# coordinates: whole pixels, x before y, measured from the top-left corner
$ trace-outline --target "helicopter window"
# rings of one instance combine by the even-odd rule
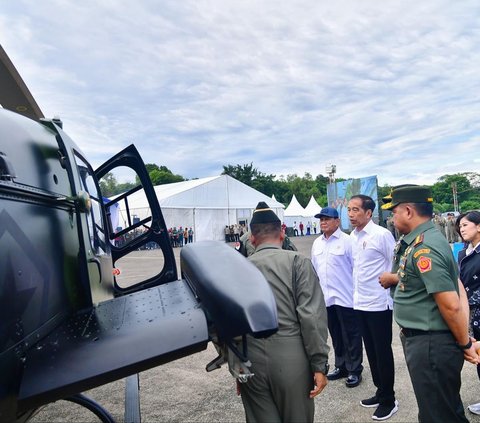
[[[75,155],[80,178],[82,185],[82,189],[89,193],[91,204],[91,208],[90,213],[87,214],[87,221],[91,246],[96,254],[105,254],[106,249],[105,244],[105,232],[103,224],[102,211],[102,204],[103,200],[96,187],[95,180],[93,176],[93,173],[87,164],[81,157]]]
[[[152,234],[152,213],[147,195],[136,171],[128,166],[117,166],[104,175],[99,181],[99,185],[104,197],[110,199],[106,204],[107,221],[112,227],[110,242],[114,249],[123,249],[130,244],[136,247],[115,261],[115,282],[120,289],[130,288],[160,274],[165,264],[164,253],[161,246],[154,240],[146,241]]]
[[[142,185],[135,171],[127,166],[120,166],[115,168],[102,177],[99,181],[100,188],[104,197],[107,215],[112,228],[111,232],[113,235],[110,240],[111,244],[115,246],[120,247],[133,240],[143,236],[150,230],[151,220],[151,212],[148,200]]]

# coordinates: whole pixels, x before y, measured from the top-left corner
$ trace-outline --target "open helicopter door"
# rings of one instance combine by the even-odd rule
[[[114,265],[114,287],[115,295],[122,295],[177,280],[177,272],[173,250],[170,244],[166,227],[155,192],[144,164],[136,148],[130,145],[96,170],[95,174],[100,183],[100,189],[107,191],[102,193],[107,217],[108,236],[112,258]],[[129,187],[122,194],[109,195],[109,184],[121,178],[128,178],[131,182],[123,185]],[[145,262],[146,266],[138,265]]]

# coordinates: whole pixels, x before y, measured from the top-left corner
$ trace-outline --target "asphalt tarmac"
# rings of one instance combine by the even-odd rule
[[[217,356],[216,351],[210,343],[206,351],[151,369],[140,374],[140,390],[142,422],[241,422],[245,420],[241,399],[235,394],[235,383],[226,367],[209,373],[205,372],[205,365]],[[315,400],[316,407],[315,422],[371,422],[374,409],[360,407],[360,400],[372,396],[375,391],[365,353],[363,382],[357,388],[347,388],[342,380],[329,382],[326,388]],[[398,326],[393,323],[393,348],[395,360],[395,385],[396,397],[399,402],[399,410],[388,422],[416,422],[418,411],[398,335],[399,331]],[[96,417],[81,407],[64,401],[59,401],[45,407],[33,418],[32,422],[99,422]],[[124,421],[124,391],[125,381],[121,380],[94,389],[85,393],[101,404],[120,422]],[[462,375],[462,386],[461,395],[465,406],[480,401],[480,383],[473,365],[465,363]],[[293,241],[301,253],[309,257],[312,244],[316,236],[293,237]],[[476,416],[466,411],[467,418],[473,422],[480,422],[480,416]],[[175,248],[175,254],[178,262],[180,248]],[[333,366],[333,353],[331,349],[329,363]],[[112,351],[111,354],[121,354],[121,351]],[[148,265],[142,262],[142,267]]]

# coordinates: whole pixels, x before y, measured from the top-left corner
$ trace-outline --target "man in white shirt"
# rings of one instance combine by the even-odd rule
[[[312,262],[318,276],[324,294],[325,302],[327,307],[328,327],[331,336],[335,354],[335,368],[326,376],[330,380],[335,380],[347,377],[346,387],[357,387],[361,381],[363,354],[361,333],[358,326],[356,314],[353,308],[353,282],[352,275],[353,263],[351,238],[340,229],[340,222],[339,215],[336,209],[331,207],[325,207],[315,217],[320,219],[320,227],[323,233],[315,241],[312,247]]]
[[[350,235],[352,239],[354,295],[354,308],[357,315],[374,383],[377,389],[374,396],[361,401],[361,405],[365,407],[377,407],[372,417],[375,420],[386,420],[398,411],[398,403],[395,399],[394,386],[394,364],[392,346],[392,314],[393,304],[389,289],[384,289],[379,282],[379,277],[383,272],[391,270],[395,245],[395,241],[390,231],[372,222],[372,215],[375,208],[375,203],[372,198],[364,195],[356,195],[351,197],[348,206],[349,219],[354,229]]]

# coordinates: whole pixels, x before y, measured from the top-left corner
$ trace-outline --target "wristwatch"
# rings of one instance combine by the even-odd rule
[[[462,350],[466,350],[470,348],[472,346],[472,342],[470,338],[468,342],[468,343],[464,345],[461,345],[457,343],[458,347]]]

